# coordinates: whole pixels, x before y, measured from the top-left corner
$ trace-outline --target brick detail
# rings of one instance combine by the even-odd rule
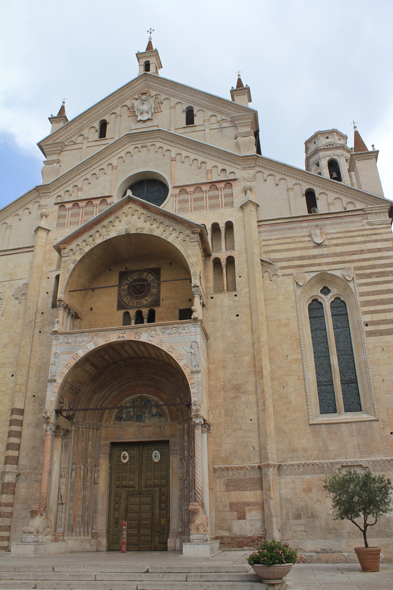
[[[21,431],[15,430],[9,430],[8,433],[8,438],[21,438]]]
[[[237,513],[237,520],[245,520],[246,518],[246,509],[248,508],[257,507],[261,507],[262,509],[262,501],[256,501],[252,502],[229,502],[229,510]]]
[[[12,408],[11,413],[11,415],[19,416],[23,416],[24,414],[24,409],[20,408]]]
[[[0,525],[0,531],[3,532],[7,532],[11,530],[11,525]]]
[[[19,457],[10,455],[11,456],[6,456],[4,461],[4,465],[17,465]]]
[[[8,442],[6,446],[6,450],[8,450],[19,451],[20,447],[20,443],[10,442]]]
[[[0,508],[13,508],[13,503],[11,502],[0,502]],[[0,492],[3,493],[3,492],[4,491]]]
[[[214,538],[220,540],[220,546],[224,548],[239,548],[256,549],[262,541],[263,537],[262,535],[257,535],[253,536],[219,536]]]
[[[19,419],[13,418],[11,418],[9,422],[9,426],[11,427],[12,426],[22,427],[23,423],[23,421]]]
[[[229,479],[225,481],[225,489],[227,492],[236,491],[262,491],[262,478],[245,478],[243,479]]]
[[[15,491],[15,488],[16,484],[12,482],[3,482],[1,486],[1,494],[5,494],[14,495]]]

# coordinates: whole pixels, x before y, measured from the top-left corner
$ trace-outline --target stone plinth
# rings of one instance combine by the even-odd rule
[[[210,541],[198,543],[192,542],[183,544],[183,556],[190,557],[207,557],[215,555],[220,551],[220,543],[217,539],[213,541]]]

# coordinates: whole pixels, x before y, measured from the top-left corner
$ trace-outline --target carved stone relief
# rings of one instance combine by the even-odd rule
[[[30,284],[28,282],[24,283],[15,289],[12,293],[12,297],[20,304],[23,299],[25,300],[27,297],[28,285]]]

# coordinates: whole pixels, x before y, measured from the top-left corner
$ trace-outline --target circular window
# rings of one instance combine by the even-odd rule
[[[146,179],[137,182],[129,186],[127,190],[131,190],[132,194],[137,197],[144,200],[159,206],[166,200],[168,193],[168,187],[162,182],[156,179]],[[126,190],[123,196],[125,196]]]

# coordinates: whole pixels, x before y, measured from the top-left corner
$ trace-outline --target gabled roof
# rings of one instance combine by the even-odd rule
[[[47,136],[37,144],[40,149],[46,156],[46,148],[55,143],[65,143],[76,137],[90,125],[107,116],[114,110],[142,91],[149,90],[153,93],[166,93],[179,100],[188,101],[197,107],[210,111],[218,116],[229,119],[234,116],[247,114],[257,120],[258,116],[257,111],[232,101],[194,88],[181,83],[145,72],[138,76],[79,115],[57,130]]]
[[[105,220],[124,209],[131,203],[143,209],[147,212],[162,220],[165,224],[171,223],[198,234],[202,244],[205,254],[210,255],[211,251],[206,228],[205,226],[198,224],[185,218],[135,196],[130,193],[120,200],[92,219],[69,234],[53,246],[56,251],[61,254],[62,247],[67,246],[76,239],[81,238],[84,234],[89,235],[94,227],[99,225]]]

